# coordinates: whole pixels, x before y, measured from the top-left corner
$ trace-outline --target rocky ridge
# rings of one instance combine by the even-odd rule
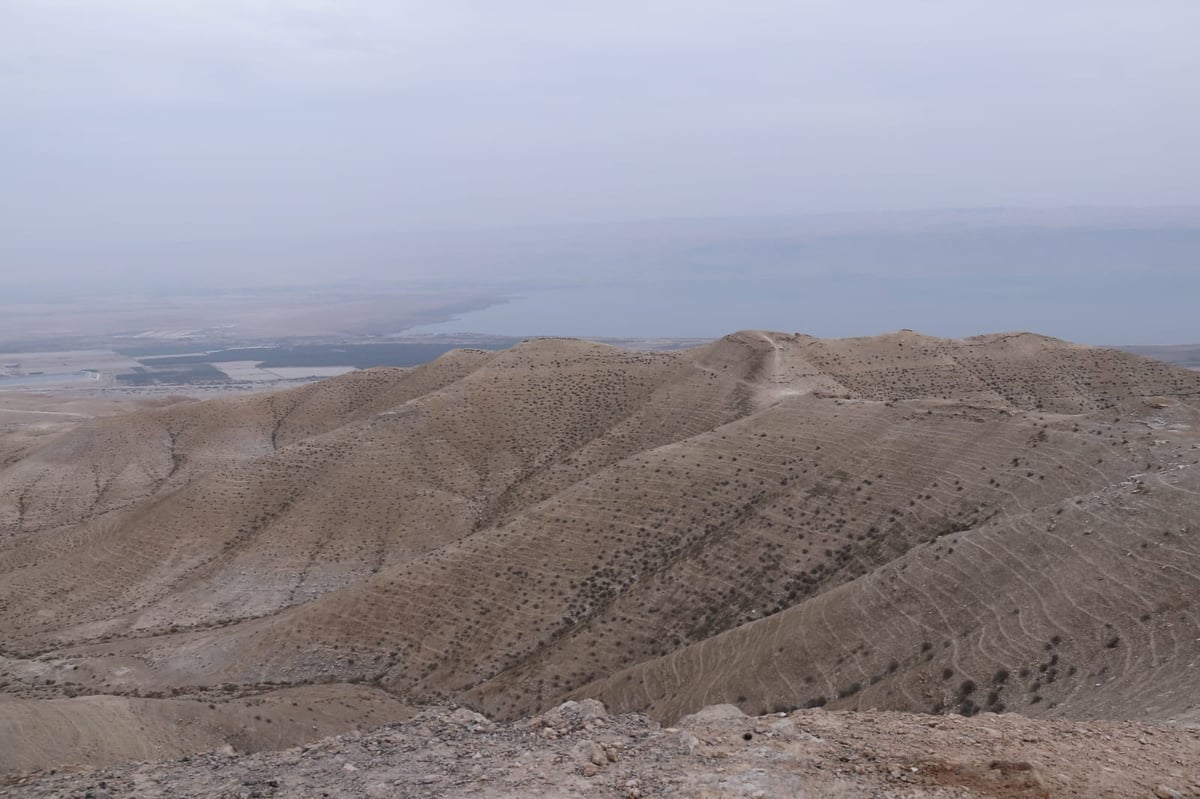
[[[236,754],[231,748],[162,763],[136,763],[117,768],[28,774],[0,786],[0,796],[108,798],[113,797],[417,797],[684,797],[767,799],[774,797],[864,797],[922,799],[1077,797],[1140,797],[1170,799],[1200,796],[1200,729],[1153,724],[1032,720],[1015,714],[935,717],[896,713],[805,710],[750,718],[731,705],[710,706],[666,728],[641,715],[610,716],[596,700],[565,703],[539,717],[500,724],[464,708],[429,708],[407,722],[386,725],[369,733],[335,737],[279,752]]]

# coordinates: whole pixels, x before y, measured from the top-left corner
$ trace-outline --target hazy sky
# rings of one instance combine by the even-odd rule
[[[12,243],[73,236],[98,241],[221,237],[295,231],[324,233],[695,216],[975,206],[1200,205],[1200,46],[1200,2],[1158,0],[829,0],[604,0],[430,0],[0,0],[1,235]]]
[[[784,215],[819,212],[979,207],[1200,206],[1200,1],[1184,0],[507,0],[0,0],[0,258],[0,269],[11,281],[114,271],[141,258],[163,274],[246,269],[236,257],[209,257],[208,243],[225,242],[226,255],[250,240],[297,243],[297,258],[315,238],[349,242],[398,232],[667,218]],[[515,257],[502,266],[480,260],[480,274],[521,267]],[[286,268],[290,256],[275,249],[262,268]]]

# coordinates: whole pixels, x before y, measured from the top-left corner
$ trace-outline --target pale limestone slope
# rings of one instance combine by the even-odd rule
[[[1192,521],[1200,375],[1120,353],[1021,333],[947,341],[910,333],[837,341],[748,330],[682,353],[633,353],[572,340],[535,340],[500,354],[458,353],[414,372],[354,375],[328,387],[265,398],[244,415],[224,400],[174,409],[194,421],[187,465],[164,489],[81,523],[17,535],[0,552],[0,628],[16,655],[46,654],[77,666],[83,691],[200,691],[222,684],[374,680],[412,702],[455,698],[502,716],[519,716],[582,690],[665,718],[718,698],[755,710],[817,701],[918,710],[1004,705],[1032,713],[1161,717],[1187,713],[1197,687],[1194,621],[1183,619],[1200,594]],[[989,681],[1003,668],[1011,673],[989,705]],[[90,453],[95,432],[59,444]]]

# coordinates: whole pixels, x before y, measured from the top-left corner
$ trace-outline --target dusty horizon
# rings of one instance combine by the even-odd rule
[[[1200,252],[1200,107],[1182,101],[1200,81],[1200,56],[1192,40],[1200,8],[1182,0],[1033,3],[909,3],[764,0],[751,10],[728,0],[617,2],[587,9],[532,0],[501,10],[486,3],[217,1],[202,4],[12,0],[0,12],[0,95],[9,121],[0,155],[0,289],[11,302],[61,301],[63,295],[169,297],[383,279],[409,291],[476,291],[447,302],[433,329],[509,334],[716,336],[745,327],[802,330],[821,336],[865,335],[908,326],[950,336],[1021,328],[1091,343],[1182,343],[1200,340],[1200,324],[1185,298],[1197,295]]]

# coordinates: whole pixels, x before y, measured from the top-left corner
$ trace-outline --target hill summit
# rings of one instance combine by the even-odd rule
[[[228,743],[249,752],[343,730],[362,712],[378,722],[407,718],[413,706],[452,702],[507,721],[588,697],[666,723],[705,706],[727,702],[753,715],[814,707],[964,715],[1008,711],[1034,717],[1200,723],[1200,374],[1124,353],[1023,333],[948,340],[906,331],[880,337],[836,340],[746,330],[689,351],[641,353],[570,339],[533,339],[500,353],[461,349],[413,370],[372,369],[275,394],[180,403],[97,420],[50,439],[0,439],[0,720],[55,741],[71,730],[70,745],[0,755],[2,769],[146,758],[147,736],[164,756]],[[116,714],[131,720],[122,736],[105,738],[100,720]]]

